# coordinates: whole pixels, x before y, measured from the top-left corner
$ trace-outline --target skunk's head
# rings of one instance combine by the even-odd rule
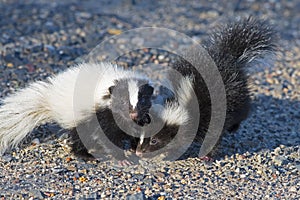
[[[115,80],[113,85],[108,88],[108,93],[107,97],[111,99],[111,110],[115,113],[119,114],[125,119],[129,119],[133,121],[138,125],[142,127],[146,125],[151,123],[151,118],[150,109],[159,106],[165,106],[166,103],[174,100],[174,94],[171,89],[167,88],[167,87],[158,83],[154,84],[154,81],[142,76],[131,77]]]
[[[153,121],[160,121],[160,123],[156,123],[161,125],[160,129],[154,134],[149,137],[147,137],[145,133],[142,133],[138,139],[136,151],[136,155],[139,157],[153,157],[161,153],[170,153],[170,151],[181,151],[181,147],[189,143],[189,138],[193,136],[193,129],[190,125],[193,121],[187,108],[188,105],[192,99],[193,83],[193,79],[190,77],[185,77],[179,82],[173,91],[161,85],[157,94],[153,95],[152,102],[152,106],[150,111]],[[153,123],[149,125],[150,127]]]
[[[151,108],[152,104],[151,100],[153,97],[154,88],[149,80],[145,79],[135,78],[129,78],[127,79],[115,80],[114,85],[109,88],[109,95],[112,101],[111,109],[113,113],[120,117],[127,122],[130,120],[134,121],[137,125],[142,126],[150,123],[151,119],[149,113],[149,109]]]
[[[146,153],[158,152],[171,142],[178,132],[180,126],[186,124],[189,120],[189,116],[186,107],[191,97],[192,83],[191,79],[189,77],[183,78],[175,88],[175,89],[166,87],[158,84],[154,85],[150,80],[142,78],[131,77],[124,79],[119,79],[115,81],[113,86],[109,87],[109,97],[112,99],[111,108],[115,120],[119,127],[128,134],[132,134],[137,137],[137,141],[133,150],[135,151],[137,156],[142,157],[148,157]]]
[[[152,133],[150,137],[147,137],[147,132],[143,132],[138,139],[137,146],[135,152],[138,157],[153,157],[161,153],[166,153],[160,150],[167,149],[171,149],[172,147],[170,143],[175,137],[178,133],[180,127],[185,125],[189,120],[189,116],[187,111],[184,106],[179,105],[177,101],[174,100],[173,102],[168,102],[162,106],[156,107],[156,104],[153,105],[154,109],[151,113],[152,120],[157,123],[151,123],[148,127],[160,125],[157,127],[152,127],[152,129],[157,131],[151,131]]]
[[[138,140],[137,145],[135,152],[138,157],[153,157],[154,154],[148,154],[151,156],[147,156],[147,153],[155,153],[155,152],[160,150],[165,147],[173,140],[177,133],[180,126],[181,125],[175,124],[165,124],[161,130],[153,136],[145,138],[141,136]]]

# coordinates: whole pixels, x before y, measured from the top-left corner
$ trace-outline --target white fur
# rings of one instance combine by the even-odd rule
[[[129,80],[128,82],[129,98],[130,104],[132,105],[133,109],[135,109],[137,105],[138,101],[138,93],[139,89],[138,84],[136,80]]]
[[[140,137],[139,143],[142,144],[143,144],[145,136],[145,133],[143,131]]]
[[[173,124],[178,125],[182,125],[186,123],[188,121],[189,117],[188,113],[184,106],[180,105],[172,104],[170,104],[166,106],[166,110],[165,108],[162,113],[162,117],[166,123],[167,124],[171,125]]]
[[[179,87],[178,86],[177,91],[175,91],[180,105],[185,106],[187,106],[188,102],[191,101],[193,89],[193,77],[186,76],[188,77],[185,77],[180,80]]]
[[[108,63],[84,63],[61,74],[51,80],[51,91],[47,94],[46,98],[53,112],[54,118],[63,128],[70,128],[74,127],[79,123],[85,120],[96,112],[97,108],[103,108],[108,106],[110,102],[109,100],[103,100],[102,97],[108,93],[108,88],[114,84],[114,81],[125,77],[129,77],[133,76],[132,72],[123,70],[115,65]]]
[[[15,146],[20,143],[22,139],[36,127],[42,124],[50,122],[56,122],[64,128],[68,129],[76,126],[76,124],[87,119],[90,116],[94,114],[96,109],[108,106],[111,101],[101,98],[108,93],[108,88],[114,84],[114,81],[123,78],[144,78],[144,76],[131,71],[124,70],[110,63],[83,63],[69,69],[45,81],[39,81],[31,84],[27,87],[4,99],[0,108],[0,155],[10,148]]]
[[[187,108],[188,104],[192,97],[193,87],[193,78],[191,77],[185,77],[180,80],[178,88],[174,91],[175,93],[175,98],[179,101],[177,102],[173,102],[167,103],[163,109],[161,105],[153,105],[152,109],[153,108],[154,112],[158,113],[158,116],[160,116],[166,124],[173,125],[182,125],[188,122],[189,120],[189,114],[187,110]]]
[[[188,77],[188,76],[181,79],[178,85],[178,87],[174,92],[173,87],[171,84],[168,80],[164,80],[164,84],[168,86],[168,88],[172,88],[172,90],[175,94],[175,98],[176,98],[178,102],[175,101],[167,103],[164,107],[158,104],[151,105],[154,112],[159,118],[163,120],[163,122],[167,125],[176,125],[181,126],[186,124],[189,122],[190,118],[187,108],[188,105],[191,100],[192,96],[193,88],[193,77]],[[143,133],[142,133],[139,141],[140,145],[142,145],[144,141],[145,134]]]
[[[45,95],[48,91],[49,83],[41,82],[37,82],[32,84],[27,88],[20,91],[4,99],[0,108],[0,155],[4,153],[6,149],[12,146],[16,146],[25,136],[37,126],[47,122],[53,121],[51,115],[51,111],[48,106],[45,100]]]

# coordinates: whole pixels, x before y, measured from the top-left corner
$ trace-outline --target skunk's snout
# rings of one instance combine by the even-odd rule
[[[149,115],[150,114],[145,113],[147,114],[144,114],[141,118],[138,112],[137,111],[133,111],[129,113],[130,118],[136,123],[141,126],[144,126],[145,124],[149,124],[151,123],[151,119]]]
[[[136,150],[135,154],[136,152],[136,156],[141,157],[139,158],[143,157],[143,152],[138,150]]]
[[[136,122],[138,119],[138,112],[137,111],[133,111],[129,113],[130,118],[134,121]]]

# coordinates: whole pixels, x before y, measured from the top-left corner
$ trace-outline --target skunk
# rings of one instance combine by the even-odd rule
[[[247,118],[250,110],[250,90],[248,84],[247,68],[275,53],[277,46],[275,41],[276,37],[275,31],[268,25],[266,21],[254,19],[250,17],[245,19],[226,25],[213,32],[210,37],[210,40],[206,42],[205,48],[215,63],[219,71],[223,81],[226,95],[226,114],[224,126],[221,137],[225,131],[233,132],[237,130],[241,122]],[[211,100],[209,91],[204,79],[189,61],[200,64],[203,62],[197,52],[191,49],[186,51],[186,57],[190,61],[182,58],[177,60],[171,67],[179,72],[185,77],[187,82],[181,86],[179,88],[170,104],[175,104],[174,108],[181,107],[185,112],[193,112],[192,110],[188,111],[185,106],[193,102],[185,96],[191,96],[191,86],[196,95],[199,106],[200,115],[198,131],[195,140],[202,142],[208,134],[208,129],[211,117]],[[174,156],[174,152],[178,151],[178,147],[182,147],[183,144],[187,144],[185,141],[188,134],[184,132],[188,132],[189,126],[185,125],[191,123],[192,115],[188,113],[189,117],[181,124],[174,124],[166,127],[154,136],[140,139],[136,149],[136,154],[140,157],[146,157],[155,155],[153,152],[162,153],[158,150],[163,148],[167,156]],[[168,145],[173,141],[177,133],[169,129],[177,130],[182,125],[186,126],[182,134],[172,145]],[[181,116],[178,113],[170,111],[173,119]],[[213,156],[216,147],[212,147],[208,155]],[[177,99],[185,100],[178,104]],[[222,138],[216,138],[217,142]]]
[[[102,122],[101,127],[108,136],[113,136],[121,140],[123,132],[112,123],[113,119],[112,112],[117,112],[116,116],[123,114],[117,106],[112,107],[112,101],[111,96],[116,85],[126,87],[127,95],[126,103],[128,116],[121,116],[122,120],[128,118],[141,126],[150,123],[150,118],[147,114],[143,116],[137,110],[147,113],[146,108],[140,110],[140,105],[138,98],[140,93],[149,94],[148,96],[143,95],[143,104],[147,104],[153,92],[152,84],[147,77],[139,73],[124,69],[110,63],[82,63],[70,68],[63,72],[44,81],[38,81],[31,84],[26,88],[20,90],[2,100],[0,108],[0,155],[4,153],[6,150],[16,146],[37,126],[47,123],[56,123],[65,129],[69,129],[73,132],[80,130],[87,135],[96,130],[96,126],[92,131],[91,126],[94,116]],[[86,130],[79,129],[85,126]],[[75,152],[81,151],[74,148]],[[123,108],[125,108],[125,104],[122,104]],[[80,137],[81,140],[86,137]],[[103,148],[106,151],[105,145]]]

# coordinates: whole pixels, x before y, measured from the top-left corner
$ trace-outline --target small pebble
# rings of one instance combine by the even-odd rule
[[[38,138],[35,138],[30,142],[34,145],[40,144],[40,140]]]

